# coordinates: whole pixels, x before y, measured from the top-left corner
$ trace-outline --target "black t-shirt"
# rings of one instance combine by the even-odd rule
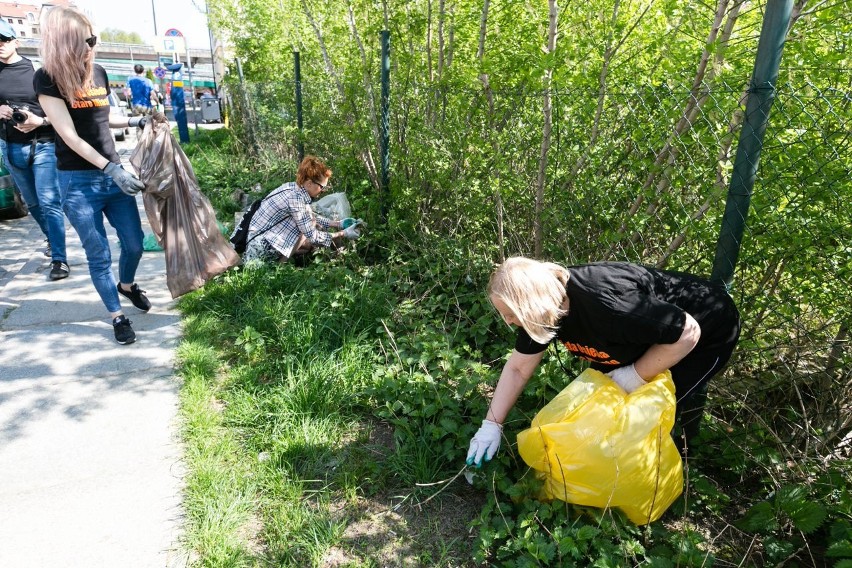
[[[570,276],[566,288],[569,301],[569,313],[560,320],[556,337],[572,354],[592,362],[593,369],[606,370],[636,362],[652,344],[673,344],[681,337],[685,323],[685,313],[689,313],[701,326],[701,335],[696,350],[722,344],[735,337],[739,318],[732,300],[723,286],[695,276],[627,263],[606,262],[568,267]],[[548,345],[535,342],[523,328],[518,328],[515,349],[524,355],[543,352]]]
[[[71,102],[64,100],[58,88],[51,77],[42,68],[35,72],[33,85],[37,94],[59,98],[64,101],[73,122],[77,134],[100,154],[112,162],[119,163],[120,159],[117,153],[109,124],[110,107],[108,97],[109,92],[108,77],[102,66],[95,64],[93,71],[93,87],[87,92],[85,97]],[[98,168],[81,157],[62,140],[60,135],[56,140],[57,170],[86,170]]]
[[[45,116],[39,104],[33,88],[33,80],[34,70],[32,62],[28,59],[22,57],[19,61],[9,64],[0,63],[0,104],[8,104],[21,107],[26,106],[30,113],[41,117]],[[54,130],[50,125],[37,128],[27,133],[23,133],[15,127],[11,120],[0,122],[0,137],[12,143],[28,143],[35,137],[44,138],[54,138]]]

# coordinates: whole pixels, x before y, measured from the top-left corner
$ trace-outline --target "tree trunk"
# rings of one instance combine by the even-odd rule
[[[454,3],[450,5],[449,15],[450,13],[450,18],[448,36],[448,41],[446,59],[446,67],[449,71],[452,65],[454,47],[454,42],[455,38],[454,34],[455,30],[454,21],[455,4]]]
[[[445,50],[444,41],[444,30],[445,8],[445,0],[439,0],[438,27],[438,71],[437,73],[439,82],[442,79],[444,67],[444,48]]]
[[[306,15],[315,33],[320,47],[327,72],[334,80],[341,100],[341,104],[345,104],[346,100],[344,87],[330,58],[319,26],[312,14],[306,0],[302,0],[302,4]],[[371,182],[376,190],[380,191],[380,183],[374,158],[370,149],[363,149],[358,151],[359,156],[364,164]],[[350,111],[345,114],[347,123],[351,128],[355,123],[355,117],[353,111]]]
[[[481,72],[479,76],[489,106],[488,119],[491,134],[492,156],[499,156],[495,124],[495,115],[494,100],[487,73],[482,72],[483,68],[485,41],[487,33],[487,25],[490,0],[483,0],[483,4],[477,54],[477,58]],[[493,177],[490,182],[494,189],[494,195],[499,256],[500,262],[504,262],[506,257],[505,252],[504,210],[500,186],[500,173],[499,168],[489,168],[489,172]]]
[[[711,49],[715,44],[724,20],[730,0],[718,0],[715,16],[702,53],[687,103],[663,148],[659,151],[639,194],[635,199],[618,231],[618,235],[624,235],[627,229],[629,219],[636,215],[644,201],[644,194],[652,185],[657,184],[657,194],[665,192],[669,185],[665,178],[661,181],[657,180],[661,174],[667,172],[677,156],[677,150],[675,142],[692,124],[707,96],[707,89],[703,87],[708,65],[713,52]],[[607,257],[613,254],[618,244],[617,240],[611,246],[606,255]],[[735,12],[732,19],[729,23],[731,30],[736,19]],[[632,238],[634,242],[642,237],[635,232]],[[742,4],[744,0],[736,0],[737,7]]]
[[[302,4],[307,18],[313,29],[317,38],[320,47],[324,62],[327,71],[334,81],[342,101],[344,100],[345,94],[344,87],[332,62],[329,55],[320,29],[318,24],[314,18],[306,0],[302,0]]]
[[[429,83],[432,83],[434,79],[432,65],[432,0],[427,0],[427,17],[426,40],[427,71]]]
[[[573,188],[577,175],[585,164],[597,142],[600,131],[600,124],[607,93],[606,82],[611,62],[619,48],[626,40],[629,35],[638,24],[650,7],[650,3],[645,9],[631,28],[621,39],[616,46],[613,46],[612,33],[616,26],[620,4],[620,0],[616,0],[614,4],[609,33],[607,37],[602,68],[598,78],[599,88],[598,100],[589,141],[585,149],[572,168],[565,185],[565,191],[570,192]]]
[[[543,114],[544,118],[543,131],[536,187],[534,226],[534,253],[536,258],[541,258],[543,249],[542,215],[544,199],[544,188],[548,154],[550,143],[552,124],[551,88],[553,73],[551,62],[545,70],[543,80]],[[547,55],[554,53],[556,46],[557,23],[558,11],[556,0],[548,0],[549,10],[549,22],[547,44],[545,51]]]
[[[842,324],[832,343],[828,356],[826,367],[826,372],[829,377],[833,375],[838,368],[838,364],[842,354],[850,349],[849,344],[849,329],[847,325]]]
[[[737,109],[729,123],[727,134],[721,141],[721,146],[717,156],[716,165],[716,181],[710,194],[691,218],[691,225],[703,218],[706,213],[719,197],[725,193],[730,183],[725,173],[724,164],[730,161],[730,152],[733,140],[743,121],[745,113],[741,109]],[[664,268],[670,258],[680,247],[685,242],[689,224],[687,224],[682,231],[670,244],[666,251],[656,264],[657,268]],[[747,93],[743,93],[744,98]]]
[[[690,128],[694,123],[711,90],[718,72],[724,60],[725,47],[728,43],[744,0],[737,0],[728,13],[724,29],[719,37],[720,49],[716,50],[713,60],[713,64],[707,71],[700,97],[693,96],[691,100],[695,101],[693,108],[684,122],[684,127],[680,132],[687,131],[687,124]],[[658,211],[661,205],[660,197],[671,188],[671,176],[666,175],[661,177],[657,187],[655,201],[646,208],[646,216],[652,216]],[[677,148],[672,148],[669,164],[673,165],[680,152]],[[637,242],[641,237],[636,231],[630,241]],[[692,93],[696,93],[694,84]]]
[[[362,42],[358,34],[351,0],[348,3],[348,17],[351,33],[360,53],[363,73],[363,78],[370,115],[370,122],[372,129],[374,139],[377,143],[380,139],[378,124],[379,120],[377,116],[368,62]]]

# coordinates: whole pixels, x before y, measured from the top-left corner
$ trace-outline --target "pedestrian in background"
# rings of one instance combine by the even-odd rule
[[[73,8],[60,6],[51,9],[44,21],[41,47],[44,66],[35,73],[34,86],[41,105],[57,132],[56,151],[59,184],[65,212],[79,236],[85,251],[93,284],[111,316],[115,338],[121,344],[130,344],[137,338],[129,320],[122,312],[119,294],[128,298],[139,310],[148,311],[152,305],[135,282],[135,274],[142,255],[143,232],[135,195],[145,187],[136,176],[122,168],[110,128],[144,127],[146,117],[129,118],[110,114],[108,76],[102,66],[94,64],[94,48],[97,42],[91,23],[83,13]],[[114,279],[110,246],[104,226],[104,217],[115,228],[120,242],[119,283]]]
[[[51,258],[50,279],[55,280],[67,278],[70,273],[66,255],[65,222],[57,180],[54,142],[55,133],[38,102],[33,86],[34,67],[31,61],[17,53],[18,43],[15,30],[4,20],[0,20],[0,123],[0,154],[31,213],[48,242],[45,254]]]
[[[151,115],[153,111],[152,100],[152,93],[154,89],[153,83],[145,76],[145,68],[140,64],[135,64],[134,69],[135,75],[127,78],[127,88],[131,94],[131,107],[133,116],[147,116]]]

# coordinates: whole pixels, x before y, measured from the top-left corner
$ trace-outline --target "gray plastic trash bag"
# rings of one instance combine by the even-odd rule
[[[327,195],[311,204],[312,210],[319,215],[334,220],[340,220],[351,216],[351,208],[344,192],[338,192]]]
[[[200,287],[210,278],[239,263],[240,259],[220,231],[211,204],[201,191],[189,161],[172,134],[169,123],[163,113],[156,113],[148,122],[129,160],[145,185],[143,200],[150,227],[165,251],[167,283],[171,296],[175,298]]]

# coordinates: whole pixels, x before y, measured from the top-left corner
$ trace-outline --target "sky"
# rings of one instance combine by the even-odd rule
[[[156,12],[156,27],[159,35],[163,35],[166,30],[174,28],[182,32],[189,47],[196,48],[210,48],[205,14],[201,11],[205,9],[204,0],[144,0],[133,2],[116,2],[116,0],[73,0],[76,6],[88,14],[93,24],[97,29],[114,28],[129,32],[137,32],[146,43],[150,43],[154,35],[153,13]]]

